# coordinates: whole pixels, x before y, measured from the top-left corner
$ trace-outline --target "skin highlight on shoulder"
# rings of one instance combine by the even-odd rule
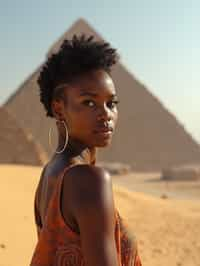
[[[67,196],[68,203],[70,200],[71,212],[76,216],[85,209],[89,209],[103,208],[101,209],[110,208],[113,204],[113,199],[112,182],[110,174],[102,168],[95,166],[84,164],[81,165],[77,165],[69,169],[64,177],[63,187],[64,195],[68,195]]]
[[[76,196],[77,200],[84,201],[86,201],[86,197],[94,197],[93,200],[98,196],[98,194],[102,193],[102,190],[105,190],[107,186],[111,186],[111,178],[109,173],[102,168],[98,167],[94,165],[83,164],[79,164],[70,168],[66,173],[64,177],[64,184],[66,183],[69,188],[70,186],[71,193],[73,197]]]

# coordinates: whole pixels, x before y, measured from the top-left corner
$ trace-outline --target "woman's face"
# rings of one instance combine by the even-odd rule
[[[97,70],[86,73],[77,79],[77,80],[70,84],[70,87],[66,88],[64,92],[65,102],[63,114],[65,120],[68,128],[70,138],[78,141],[89,147],[103,147],[110,144],[117,120],[118,115],[117,106],[117,97],[115,88],[111,78],[104,70]]]

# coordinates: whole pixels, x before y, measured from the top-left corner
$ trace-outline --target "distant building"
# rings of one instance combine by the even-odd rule
[[[154,96],[127,70],[125,66],[120,63],[113,69],[112,74],[117,90],[120,101],[119,110],[119,118],[118,127],[114,136],[112,145],[106,149],[100,149],[98,156],[99,160],[114,162],[116,161],[131,165],[134,170],[141,171],[156,171],[166,167],[191,163],[200,163],[200,147],[186,131],[173,115],[162,105],[158,99]],[[52,119],[45,117],[45,113],[43,108],[39,101],[39,90],[36,82],[38,75],[39,67],[18,89],[15,94],[11,96],[5,104],[5,108],[10,111],[21,125],[29,129],[34,137],[42,146],[49,156],[51,155],[48,142],[48,132],[49,128],[52,123]],[[66,38],[70,38],[75,33],[77,34],[84,33],[89,35],[92,34],[98,39],[103,39],[85,20],[79,18],[70,28],[49,50],[48,55],[58,50],[62,41]]]
[[[0,164],[12,164],[35,165],[43,165],[47,159],[46,155],[42,148],[36,143],[30,133],[25,132],[24,128],[20,127],[12,116],[4,109],[0,107],[0,122],[1,120],[0,127]]]

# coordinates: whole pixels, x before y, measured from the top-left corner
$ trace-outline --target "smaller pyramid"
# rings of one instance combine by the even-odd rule
[[[0,163],[7,164],[13,164],[36,165],[42,165],[46,162],[47,158],[45,154],[40,147],[33,139],[32,134],[28,133],[18,125],[15,119],[4,109],[0,107],[0,122],[1,120],[0,129]]]

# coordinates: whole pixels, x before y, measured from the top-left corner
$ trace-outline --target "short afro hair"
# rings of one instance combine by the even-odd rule
[[[117,62],[119,57],[115,49],[111,48],[109,43],[101,41],[95,41],[93,36],[86,37],[83,33],[81,36],[74,35],[71,40],[66,39],[62,44],[58,52],[50,56],[42,68],[38,79],[38,83],[40,88],[40,102],[44,105],[46,112],[46,116],[53,117],[51,106],[51,102],[54,96],[55,92],[55,88],[60,85],[71,81],[78,76],[85,73],[89,71],[101,69],[105,70],[109,74],[112,66]]]

